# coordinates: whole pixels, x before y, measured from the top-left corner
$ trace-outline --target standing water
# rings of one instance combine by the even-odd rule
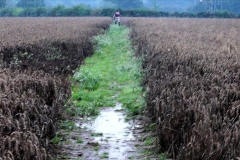
[[[140,155],[141,157],[140,152],[136,146],[140,146],[140,142],[138,140],[141,135],[143,129],[142,128],[138,121],[126,121],[126,117],[125,112],[122,108],[121,104],[117,103],[115,107],[103,108],[98,116],[94,118],[83,119],[81,118],[75,119],[75,125],[74,129],[70,132],[66,132],[64,137],[65,137],[61,144],[62,148],[62,154],[66,156],[59,155],[58,159],[64,159],[87,160],[99,160],[103,159],[116,160],[128,160],[139,159]],[[64,130],[59,132],[64,133]]]
[[[126,122],[126,116],[123,111],[120,103],[117,103],[116,107],[112,108],[106,108],[101,111],[99,116],[97,117],[93,123],[89,125],[89,123],[82,125],[97,133],[101,133],[101,136],[94,137],[94,141],[104,148],[108,148],[103,152],[108,153],[108,158],[111,159],[121,160],[130,159],[134,157],[135,157],[136,146],[136,139],[135,139],[131,122]]]

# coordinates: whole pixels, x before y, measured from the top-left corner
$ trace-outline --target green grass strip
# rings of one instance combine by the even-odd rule
[[[142,80],[141,59],[134,56],[134,51],[132,48],[131,42],[129,36],[130,29],[123,26],[111,25],[108,31],[103,35],[96,36],[93,41],[97,44],[94,55],[90,57],[86,58],[84,63],[75,73],[72,79],[72,100],[73,104],[77,107],[75,112],[79,115],[87,116],[92,115],[97,115],[99,111],[98,107],[108,107],[115,106],[117,102],[122,103],[127,110],[130,115],[136,115],[140,113],[142,108],[145,104],[144,96],[143,98],[142,93],[142,87],[139,85]]]

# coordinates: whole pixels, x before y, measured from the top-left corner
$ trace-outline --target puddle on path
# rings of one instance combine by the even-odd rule
[[[141,125],[137,124],[132,121],[126,122],[125,120],[126,116],[124,111],[122,108],[120,103],[117,103],[116,107],[110,108],[103,108],[100,113],[100,115],[95,118],[90,118],[86,120],[81,119],[75,120],[77,130],[76,128],[66,136],[65,143],[62,144],[63,148],[63,151],[66,156],[63,158],[71,159],[94,160],[106,159],[115,160],[120,160],[137,159],[140,155],[138,150],[136,146],[138,146],[140,142],[136,139],[141,135],[142,129]],[[80,139],[84,142],[80,143],[75,142]]]
[[[120,103],[118,103],[115,108],[107,108],[102,110],[100,114],[95,120],[92,124],[83,124],[83,127],[87,127],[95,133],[101,133],[100,136],[94,137],[94,141],[98,142],[100,146],[104,146],[108,148],[108,158],[111,159],[117,159],[122,160],[126,159],[133,158],[135,151],[136,153],[136,148],[133,143],[136,141],[135,137],[133,136],[132,127],[133,127],[131,123],[125,121],[126,116],[125,116]]]

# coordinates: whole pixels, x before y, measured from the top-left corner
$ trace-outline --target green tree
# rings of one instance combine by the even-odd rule
[[[142,0],[130,0],[132,1],[128,0],[105,0],[105,2],[109,2],[115,5],[115,7],[121,8],[124,9],[129,9],[142,8],[144,6]]]
[[[16,5],[19,7],[25,8],[36,7],[41,7],[45,6],[44,0],[20,0],[18,4]]]
[[[0,0],[0,8],[2,8],[6,6],[6,0]]]

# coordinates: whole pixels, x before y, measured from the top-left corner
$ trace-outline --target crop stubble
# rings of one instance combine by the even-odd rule
[[[75,69],[79,66],[83,59],[93,53],[93,45],[90,38],[100,33],[102,29],[108,28],[110,22],[110,18],[91,18],[1,18],[0,21],[0,159],[52,159],[49,151],[50,141],[55,135],[57,127],[56,124],[62,113],[64,103],[71,93],[68,75],[71,75]]]
[[[240,156],[240,62],[240,21],[227,19],[201,19],[151,18],[147,19],[143,18],[129,18],[124,21],[133,28],[131,36],[135,46],[137,46],[137,54],[144,57],[143,67],[146,73],[143,83],[148,89],[147,108],[150,114],[154,116],[153,121],[157,123],[158,149],[162,152],[168,152],[170,157],[177,159],[209,159],[213,160],[224,159],[234,159]]]

